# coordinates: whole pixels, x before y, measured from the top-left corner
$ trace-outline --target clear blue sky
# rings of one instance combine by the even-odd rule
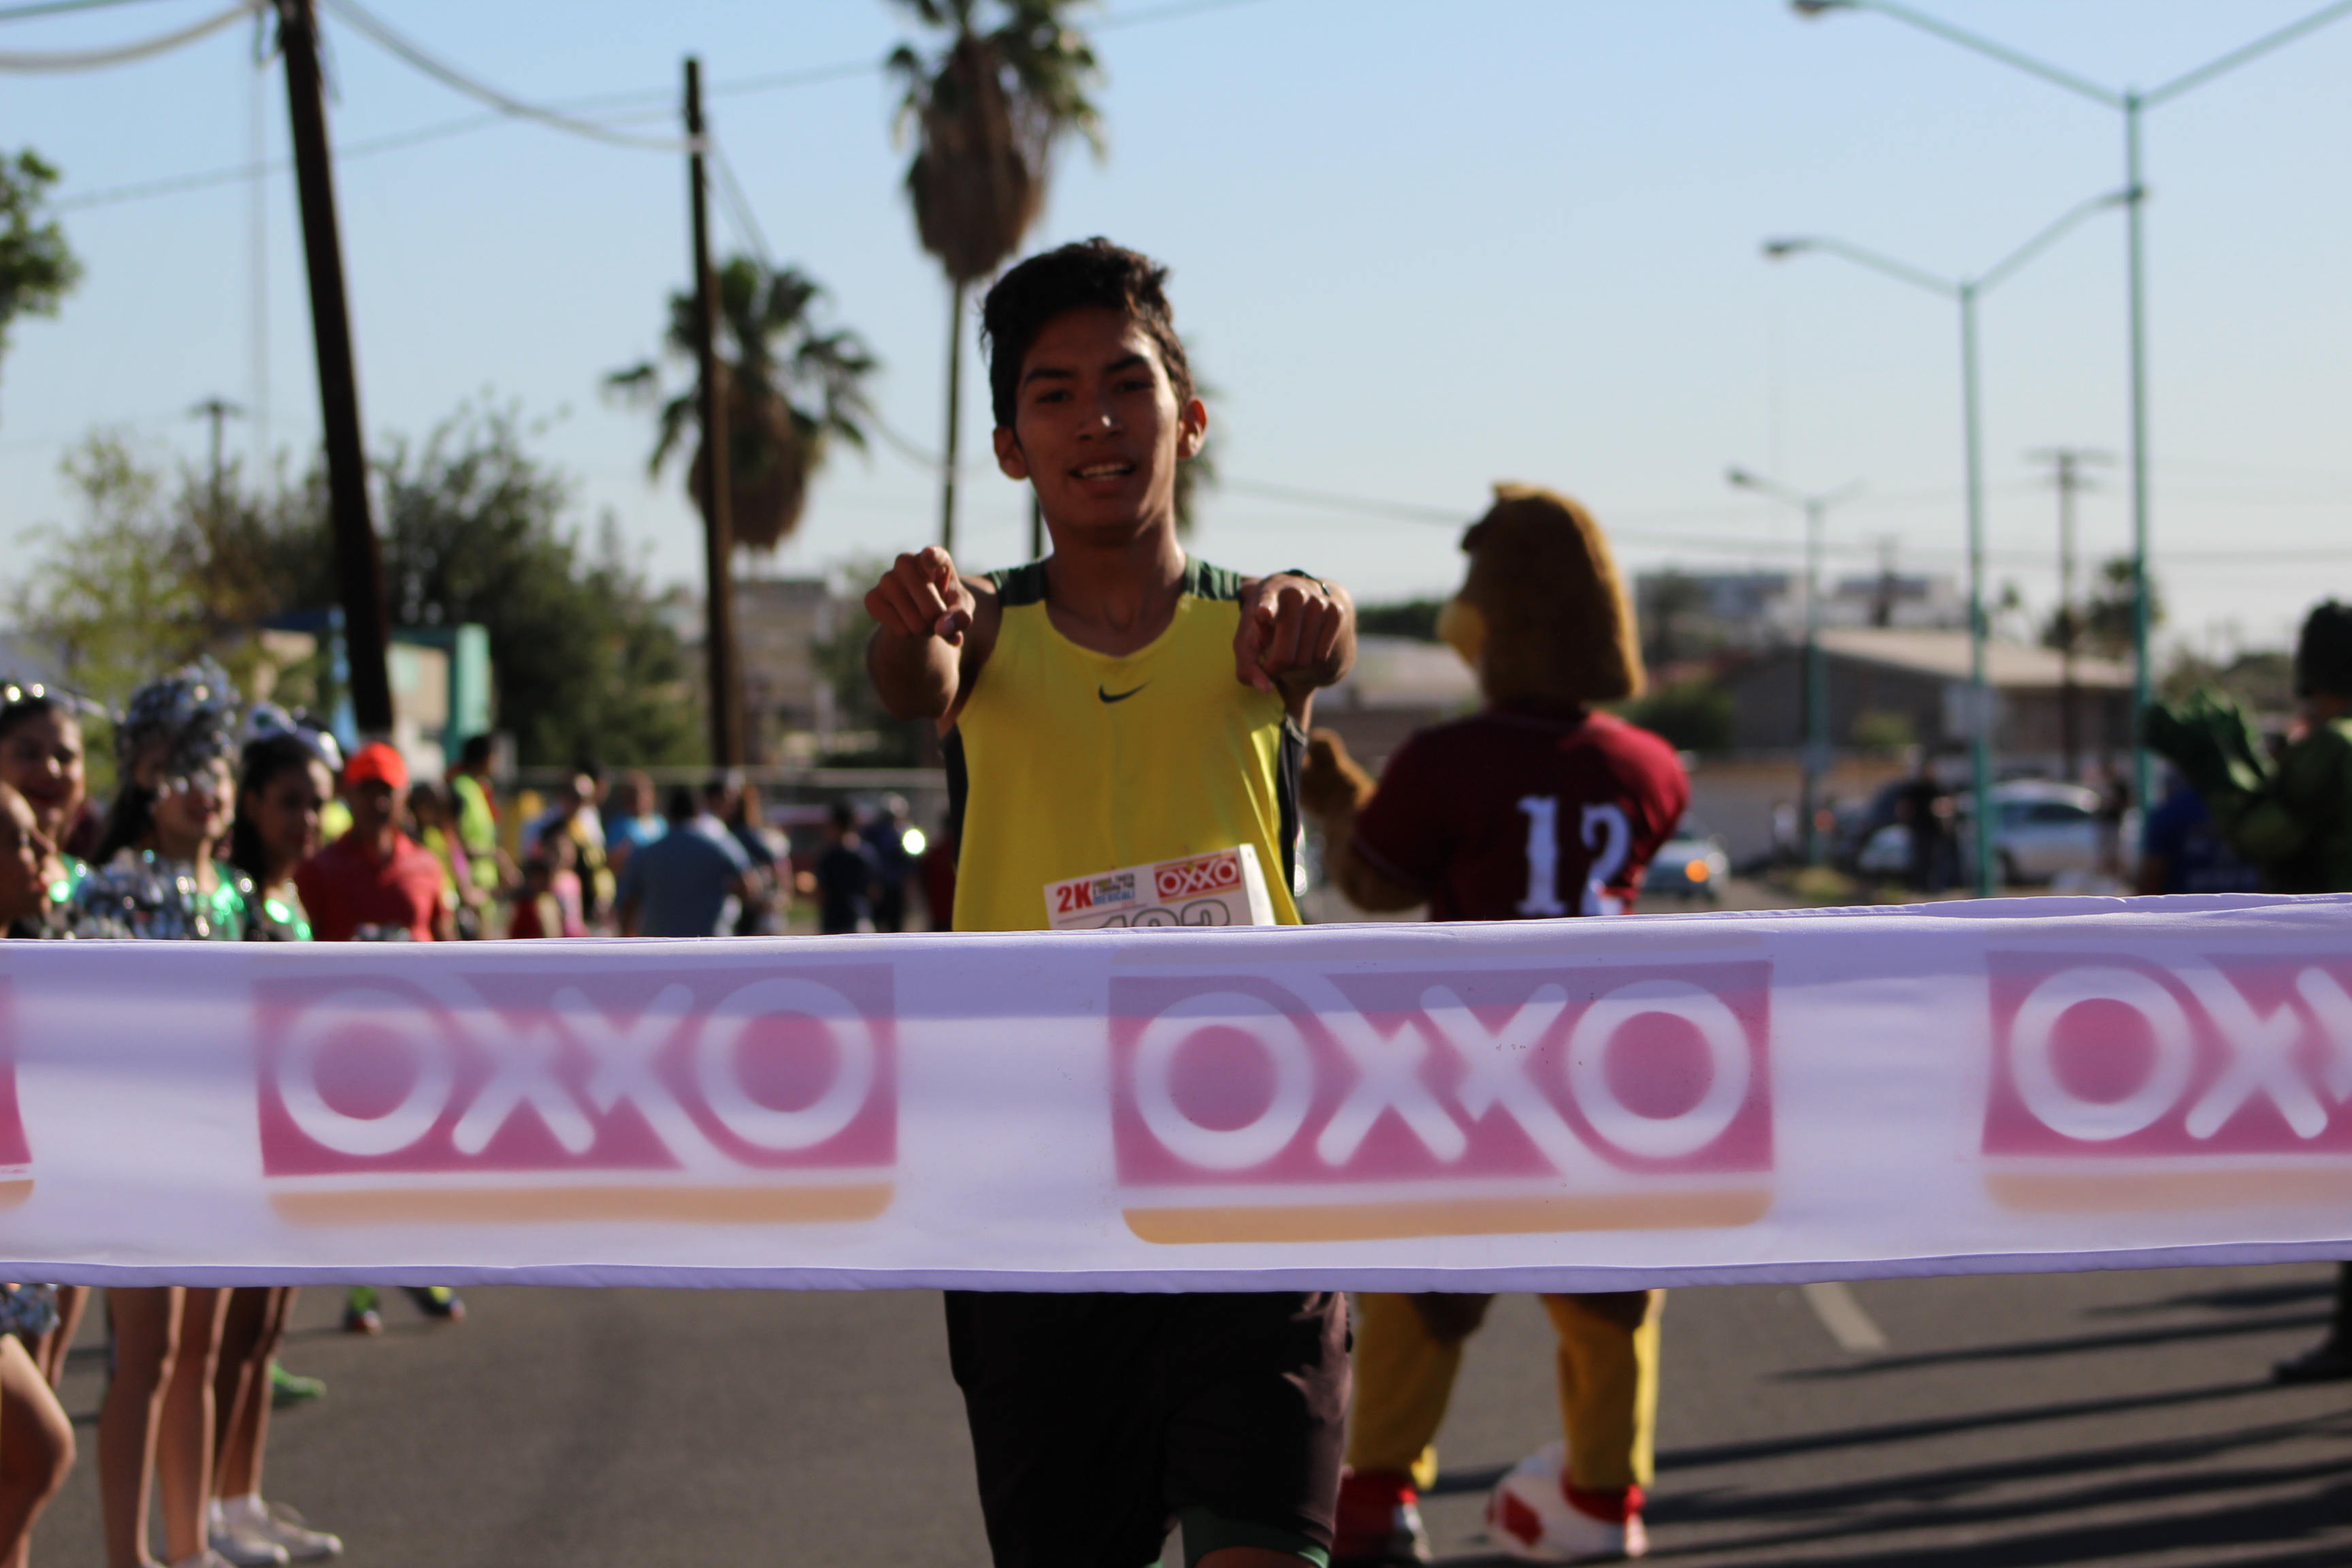
[[[1819,489],[1864,479],[1869,494],[1831,522],[1854,569],[1890,534],[1905,564],[1958,570],[1963,525],[1955,308],[1829,258],[1764,261],[1766,236],[1832,234],[1954,276],[1982,269],[2078,201],[2121,184],[2117,115],[1881,17],[1803,19],[1770,0],[1261,0],[1151,20],[1158,0],[1117,0],[1091,11],[1107,70],[1108,158],[1066,157],[1034,244],[1103,232],[1172,262],[1180,323],[1215,386],[1223,468],[1235,478],[1475,513],[1493,479],[1537,479],[1586,498],[1634,565],[1785,563],[1799,519],[1724,487],[1733,461]],[[2323,592],[2352,596],[2352,20],[2152,111],[2147,124],[2157,562],[2180,637],[2277,643]],[[647,417],[599,396],[601,374],[648,353],[687,258],[682,162],[513,122],[344,163],[340,187],[369,433],[414,437],[484,390],[552,420],[538,449],[577,478],[583,526],[608,510],[663,581],[696,575],[698,530],[675,473],[646,481]],[[265,184],[267,385],[255,374],[254,199],[243,182],[67,214],[89,277],[57,322],[21,322],[0,377],[0,540],[71,512],[54,469],[64,445],[101,424],[194,459],[203,441],[187,406],[210,394],[268,405],[271,442],[307,454],[318,426],[290,175]],[[774,251],[811,271],[887,363],[878,401],[894,427],[939,444],[945,288],[913,238],[885,81],[873,72],[713,100],[713,119]],[[532,100],[672,88],[690,50],[715,83],[880,58],[903,29],[882,0],[758,5],[701,0],[373,0],[379,16],[478,76]],[[1994,575],[2046,606],[2054,586],[2055,507],[2029,448],[2126,446],[2123,223],[2103,214],[1986,300],[1983,350]],[[257,113],[271,157],[285,145],[282,78],[253,69],[249,24],[161,59],[87,76],[0,78],[0,146],[35,145],[65,171],[61,199],[246,163]],[[2315,8],[2317,0],[1916,0],[1920,6],[2112,84],[2159,82]],[[1449,590],[1459,572],[1451,527],[1286,504],[1232,489],[1209,497],[1196,549],[1244,570],[1304,565],[1381,597]],[[933,479],[883,446],[835,461],[775,570],[798,571],[927,542],[937,526]],[[468,116],[474,107],[330,17],[335,138],[343,145]],[[0,51],[96,47],[196,20],[220,0],[153,1],[0,27]],[[976,566],[1013,561],[1025,544],[1025,495],[989,472],[967,485],[962,557]],[[2120,474],[2084,506],[2085,549],[2118,551],[2128,531]],[[985,453],[986,397],[968,382],[966,452]]]

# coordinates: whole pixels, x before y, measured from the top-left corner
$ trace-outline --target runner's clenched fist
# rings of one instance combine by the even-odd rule
[[[1261,692],[1294,697],[1330,683],[1353,661],[1353,606],[1339,591],[1295,573],[1280,573],[1244,584],[1239,622],[1234,640],[1237,679]]]
[[[952,647],[961,646],[964,633],[972,624],[977,601],[961,579],[946,550],[930,545],[915,553],[902,553],[865,598],[866,609],[885,630],[913,640],[936,636]]]

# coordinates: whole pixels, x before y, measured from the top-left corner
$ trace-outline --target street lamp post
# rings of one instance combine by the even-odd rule
[[[1753,490],[1803,510],[1806,518],[1805,616],[1803,707],[1804,751],[1801,773],[1800,808],[1802,816],[1804,856],[1809,867],[1822,864],[1822,844],[1817,819],[1820,804],[1820,779],[1828,771],[1831,750],[1826,680],[1820,639],[1822,626],[1820,568],[1824,517],[1830,508],[1853,497],[1863,487],[1858,480],[1832,492],[1807,494],[1736,466],[1727,468],[1726,480],[1734,487]]]
[[[2351,14],[2352,0],[2340,0],[2147,91],[2111,89],[1891,0],[1790,0],[1791,8],[1808,18],[1847,10],[1876,12],[1972,50],[2121,112],[2124,120],[2125,200],[2127,205],[2127,268],[2134,585],[2133,634],[2135,658],[2133,727],[2135,798],[2145,810],[2152,785],[2152,758],[2140,739],[2152,693],[2148,580],[2149,501],[2146,323],[2141,113]]]
[[[1974,849],[1976,889],[1979,897],[1991,897],[1995,889],[1990,752],[1992,702],[1987,681],[1983,495],[1977,319],[1979,299],[2096,211],[2130,201],[2133,193],[2116,192],[2089,199],[2070,211],[1984,273],[1971,279],[1949,279],[1841,240],[1814,237],[1773,239],[1763,244],[1764,254],[1774,260],[1811,252],[1832,254],[1954,300],[1959,306],[1967,510],[1970,651],[1969,714],[1972,786],[1977,821]]]

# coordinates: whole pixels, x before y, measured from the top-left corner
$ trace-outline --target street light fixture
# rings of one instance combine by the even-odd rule
[[[1829,509],[1857,495],[1864,486],[1859,479],[1831,492],[1807,494],[1734,465],[1727,469],[1726,479],[1732,487],[1748,489],[1803,510],[1806,520],[1805,613],[1803,724],[1806,740],[1801,775],[1801,801],[1805,859],[1809,866],[1822,865],[1823,847],[1817,820],[1821,778],[1828,771],[1831,749],[1826,683],[1820,641],[1821,623],[1820,564],[1824,515]]]
[[[1988,270],[1973,279],[1949,279],[1841,240],[1817,237],[1784,237],[1763,242],[1764,256],[1776,260],[1814,252],[1833,255],[1958,302],[1960,318],[1969,563],[1971,770],[1977,820],[1974,857],[1978,896],[1990,898],[1995,891],[1990,742],[1992,703],[1987,682],[1983,494],[1977,338],[1977,303],[1980,295],[2001,282],[2084,220],[2101,210],[2132,202],[2137,193],[2119,190],[2081,203]]]
[[[2125,200],[2127,205],[2127,251],[2134,586],[2133,635],[2135,663],[2133,713],[2136,798],[2145,810],[2153,783],[2153,760],[2140,739],[2152,692],[2149,650],[2150,606],[2148,567],[2149,505],[2143,213],[2146,190],[2142,171],[2140,120],[2142,110],[2167,101],[2351,14],[2352,0],[2339,0],[2147,91],[2130,88],[2116,90],[1891,0],[1790,0],[1791,9],[1809,19],[1841,11],[1874,11],[2012,67],[2122,113],[2125,132]]]

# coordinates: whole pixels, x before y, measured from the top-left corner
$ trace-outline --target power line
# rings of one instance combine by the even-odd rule
[[[780,269],[749,201],[715,133],[706,128],[705,135],[709,154],[717,171],[721,198],[739,234],[751,247],[765,270],[772,275]]]
[[[457,91],[485,103],[505,114],[532,121],[552,129],[619,146],[673,153],[694,150],[691,139],[644,137],[614,131],[605,126],[520,100],[484,82],[436,56],[381,21],[354,0],[321,0],[326,8],[405,63]]]
[[[266,0],[241,0],[226,10],[173,32],[130,43],[91,49],[25,52],[0,52],[0,72],[28,74],[70,73],[103,68],[152,58],[188,45],[262,8]]]
[[[65,197],[47,204],[52,211],[66,212],[200,190],[281,173],[291,165],[274,160],[127,184]],[[604,108],[615,111],[596,117],[604,126],[667,117],[676,111],[674,89],[617,90],[554,100],[524,116],[548,124],[547,114],[578,126],[597,123],[579,118],[580,112]],[[876,74],[883,68],[877,60],[863,58],[710,83],[704,97],[745,96]],[[389,152],[488,128],[517,117],[516,110],[502,107],[491,113],[464,117],[354,142],[336,150],[337,162]],[[1264,3],[1260,0],[1187,0],[1106,17],[1092,25],[1097,32],[1180,19],[1189,16]],[[140,3],[144,0],[48,0],[48,5],[60,9]],[[650,139],[627,138],[600,127],[594,139],[635,146],[656,145]],[[21,14],[38,15],[45,7],[36,5]],[[0,21],[18,14],[0,11]],[[670,143],[670,151],[683,150],[684,143]],[[341,15],[339,0],[327,0]]]
[[[43,0],[43,3],[19,5],[0,10],[0,23],[141,2],[142,0]]]

